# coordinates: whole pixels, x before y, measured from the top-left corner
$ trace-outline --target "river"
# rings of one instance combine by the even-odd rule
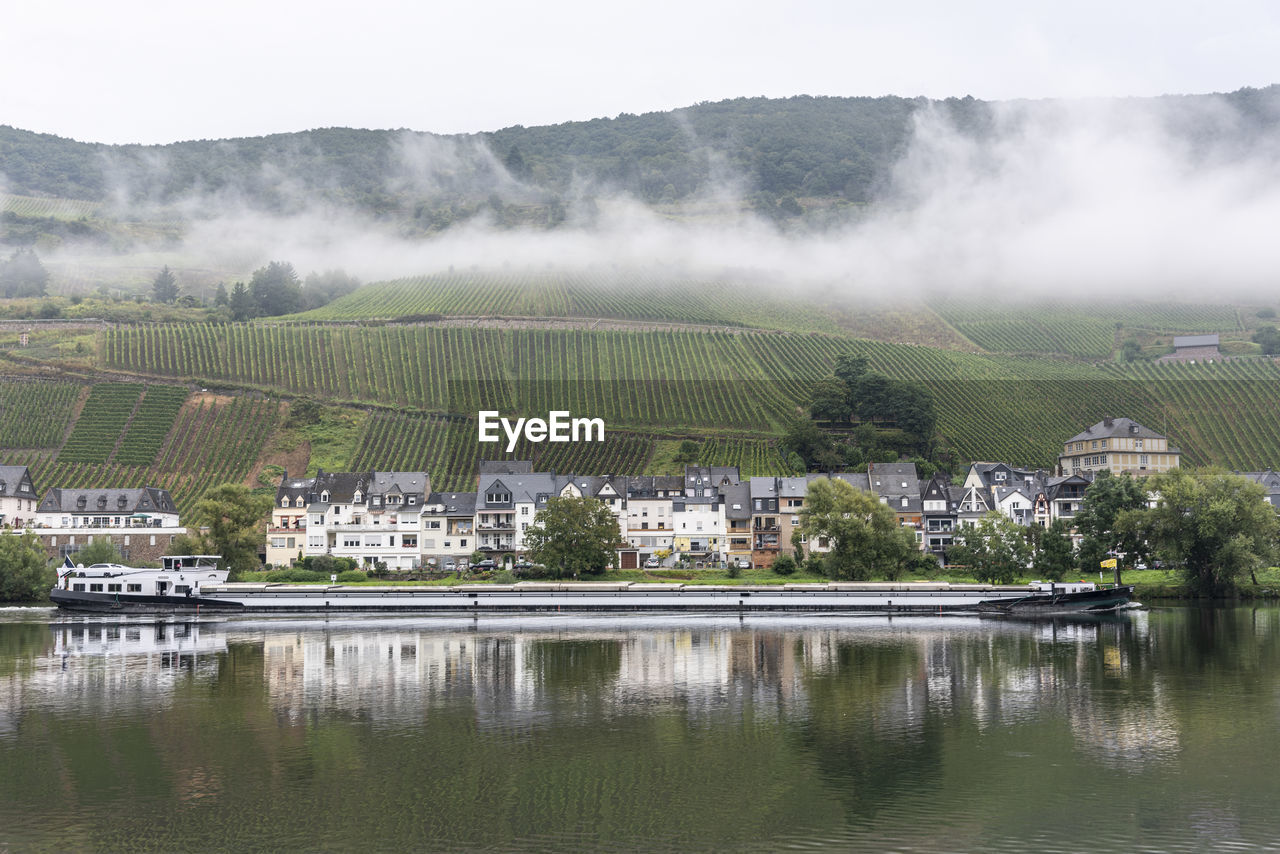
[[[1082,621],[1021,622],[980,617],[584,616],[445,618],[118,620],[66,616],[47,609],[0,609],[0,851],[401,851],[761,851],[825,849],[883,851],[1187,851],[1280,848],[1280,607],[1159,608]]]

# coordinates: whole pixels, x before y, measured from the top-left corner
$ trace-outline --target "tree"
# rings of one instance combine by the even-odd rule
[[[810,411],[813,419],[839,423],[847,423],[853,412],[848,386],[837,378],[827,378],[816,383],[810,396]]]
[[[55,583],[56,575],[49,562],[37,536],[31,533],[7,533],[0,533],[0,601],[11,602],[26,602],[44,599]]]
[[[809,485],[804,508],[801,512],[801,530],[807,539],[828,540],[831,551],[821,560],[825,571],[832,579],[861,581],[880,575],[892,580],[899,576],[916,551],[914,535],[899,524],[896,514],[872,493],[857,489],[842,479],[818,478]]]
[[[219,283],[215,291],[214,305],[218,307],[228,307],[230,303],[230,298],[224,282]]]
[[[300,281],[292,265],[286,262],[273,261],[264,267],[254,271],[249,286],[250,292],[261,316],[277,316],[297,312],[302,308],[303,298]]]
[[[1034,560],[1035,571],[1039,576],[1052,581],[1059,581],[1075,568],[1075,559],[1069,534],[1069,525],[1066,520],[1059,518],[1040,534]]]
[[[123,559],[121,553],[110,539],[103,539],[99,538],[76,553],[73,559],[76,563],[88,566],[98,563],[122,563]]]
[[[978,581],[1000,584],[1008,584],[1025,571],[1032,558],[1032,545],[1024,528],[999,512],[992,511],[981,518],[976,525],[960,527],[954,538],[954,544],[947,554],[948,562],[967,566]]]
[[[809,418],[797,418],[787,426],[785,434],[780,443],[780,451],[785,455],[797,454],[807,468],[831,471],[840,470],[843,466],[843,458],[829,435],[825,433]]]
[[[17,249],[6,262],[0,263],[0,297],[10,298],[23,297],[37,297],[46,295],[49,275],[34,251],[30,249]]]
[[[152,284],[153,299],[157,302],[164,303],[174,303],[179,295],[179,290],[175,276],[166,264],[156,276]]]
[[[1252,340],[1260,345],[1263,353],[1267,355],[1275,355],[1280,354],[1280,333],[1274,325],[1262,325],[1255,333],[1252,337]]]
[[[1147,503],[1147,491],[1143,484],[1127,473],[1116,476],[1105,470],[1099,472],[1085,492],[1082,504],[1073,521],[1082,539],[1078,553],[1079,565],[1083,571],[1097,571],[1101,562],[1113,554],[1124,554],[1130,565],[1143,559],[1146,553],[1146,546],[1142,538],[1129,535],[1117,528],[1117,519],[1123,512],[1143,509]]]
[[[617,519],[602,502],[592,498],[555,497],[548,499],[546,507],[538,512],[532,525],[524,532],[528,556],[536,563],[544,565],[553,577],[603,572],[623,543]]]
[[[230,570],[229,580],[235,580],[242,573],[260,568],[259,551],[265,543],[265,518],[270,512],[273,502],[272,496],[255,494],[246,486],[236,483],[226,483],[210,488],[196,504],[192,516],[193,526],[208,530],[193,537],[181,538],[175,544],[179,549],[171,549],[171,553],[190,553],[194,551],[221,555],[223,568]]]
[[[359,279],[340,269],[332,269],[321,273],[312,273],[307,276],[302,286],[303,306],[307,310],[320,307],[357,289],[360,285]]]
[[[242,282],[236,282],[233,286],[229,301],[231,316],[233,321],[245,321],[258,316],[258,308],[253,296],[246,285]]]
[[[1232,592],[1240,575],[1268,566],[1275,559],[1280,541],[1280,523],[1272,506],[1266,502],[1263,487],[1247,478],[1215,470],[1192,471],[1178,468],[1151,477],[1150,488],[1158,496],[1156,507],[1124,514],[1117,524],[1135,536],[1147,537],[1155,554],[1169,566],[1180,568],[1190,587],[1200,595],[1219,596]]]
[[[677,452],[673,459],[674,462],[681,463],[694,463],[698,458],[700,447],[696,441],[691,439],[687,439],[681,441]]]

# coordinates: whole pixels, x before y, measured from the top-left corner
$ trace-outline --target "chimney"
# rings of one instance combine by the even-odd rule
[[[1103,425],[1105,428],[1109,428],[1113,427],[1114,423],[1114,419],[1110,417],[1106,417],[1103,421]]]

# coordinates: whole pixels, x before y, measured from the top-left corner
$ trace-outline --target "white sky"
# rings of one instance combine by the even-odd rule
[[[799,0],[790,3],[716,0],[492,0],[464,3],[394,0],[341,3],[330,0],[223,0],[217,4],[139,0],[35,0],[8,4],[0,30],[0,123],[88,141],[119,143],[247,136],[333,126],[472,132],[667,109],[739,96],[964,96],[992,99],[1209,92],[1280,83],[1276,47],[1280,42],[1280,4],[1269,0],[1165,0],[1042,2],[1037,0],[915,1]]]

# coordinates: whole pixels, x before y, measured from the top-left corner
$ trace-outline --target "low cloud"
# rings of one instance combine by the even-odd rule
[[[1012,103],[960,112],[944,102],[917,112],[909,144],[878,199],[853,221],[824,229],[791,219],[785,227],[751,214],[742,200],[749,187],[716,158],[721,179],[681,207],[652,208],[580,177],[563,199],[566,220],[553,229],[502,227],[486,212],[430,236],[404,238],[391,225],[327,202],[315,186],[295,186],[285,170],[261,178],[290,200],[279,214],[253,210],[235,188],[210,189],[179,206],[189,218],[179,257],[191,267],[246,272],[275,258],[291,261],[302,272],[341,267],[367,281],[471,268],[595,273],[633,269],[658,270],[676,277],[753,276],[780,285],[840,292],[855,301],[932,293],[987,294],[1026,298],[1096,296],[1213,301],[1274,293],[1280,246],[1273,233],[1280,216],[1280,150],[1274,134],[1258,132],[1258,115],[1243,115],[1223,98]],[[536,204],[548,194],[519,181],[481,140],[405,134],[393,140],[389,193],[497,195],[507,204]],[[146,168],[167,169],[158,156]],[[138,177],[120,174],[122,187]]]

